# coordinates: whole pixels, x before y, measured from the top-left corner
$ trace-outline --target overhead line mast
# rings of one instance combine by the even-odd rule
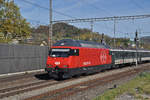
[[[48,42],[48,46],[51,48],[53,44],[53,37],[52,39],[53,35],[53,31],[52,33],[53,29],[52,31],[53,27],[52,29],[53,26],[52,23],[53,25],[52,20],[52,0],[50,0],[50,18],[49,31]]]
[[[113,36],[114,40],[113,38],[114,46],[115,48],[116,46],[116,39],[115,41],[116,33],[116,20],[114,18],[114,38]]]

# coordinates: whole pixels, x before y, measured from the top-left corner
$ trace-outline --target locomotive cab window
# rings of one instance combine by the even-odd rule
[[[71,49],[70,54],[72,56],[79,56],[79,49]]]
[[[49,50],[48,54],[50,57],[51,53],[51,50]]]
[[[109,55],[113,55],[114,54],[110,51],[109,50]]]

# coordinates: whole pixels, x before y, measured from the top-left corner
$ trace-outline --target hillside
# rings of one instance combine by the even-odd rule
[[[53,25],[53,40],[55,41],[66,38],[77,39],[91,41],[101,42],[102,35],[94,32],[92,32],[88,29],[85,28],[83,29],[78,28],[72,25],[71,25],[64,23],[57,23]],[[37,42],[43,41],[47,41],[48,33],[48,26],[44,26],[42,25],[36,28],[32,28],[32,33],[31,37],[32,36],[34,41]],[[106,41],[110,41],[111,37],[105,35],[104,38],[105,36]]]
[[[84,28],[82,29],[66,23],[55,23],[53,26],[53,42],[55,42],[62,39],[66,39],[66,38],[78,40],[93,41],[100,43],[101,43],[102,37],[102,33],[92,32],[91,31],[91,30]],[[38,44],[38,45],[44,41],[49,42],[47,41],[48,39],[48,35],[49,29],[48,31],[48,26],[44,26],[42,25],[36,28],[32,28],[32,34],[31,34],[34,44]],[[130,42],[130,39],[120,38],[116,38],[116,45],[119,47],[128,47],[128,43]],[[113,46],[113,38],[109,36],[105,35],[104,36],[105,43],[111,46]]]
[[[150,49],[150,36],[147,36],[140,38],[140,41],[143,48]]]
[[[150,36],[144,36],[146,37],[142,37],[141,40],[142,42],[150,44]]]

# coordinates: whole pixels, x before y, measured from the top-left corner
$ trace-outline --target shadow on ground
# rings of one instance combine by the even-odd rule
[[[51,79],[47,73],[41,73],[43,74],[38,74],[34,75],[37,79],[42,80],[48,80],[52,79],[52,77]]]

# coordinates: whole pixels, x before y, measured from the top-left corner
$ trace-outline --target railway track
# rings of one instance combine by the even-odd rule
[[[79,92],[92,88],[97,86],[104,85],[110,82],[121,79],[122,78],[130,77],[131,76],[139,73],[146,70],[150,69],[150,66],[149,68],[145,68],[145,67],[143,68],[139,68],[126,71],[114,74],[99,78],[94,79],[87,81],[72,85],[59,89],[53,90],[55,91],[50,91],[46,93],[41,94],[37,96],[35,96],[25,99],[26,100],[42,100],[40,99],[45,100],[63,100],[61,99],[72,95]]]
[[[67,80],[60,81],[54,80],[48,80],[35,82],[22,85],[21,86],[22,81],[20,84],[20,85],[7,88],[0,89],[0,99],[16,95],[17,94],[26,93],[24,92],[32,91],[47,87],[51,86],[55,84],[55,85],[58,84],[62,84],[60,83],[71,81],[75,79],[69,79]]]
[[[102,72],[98,74],[102,75],[104,73],[115,71],[114,72],[113,74],[107,75],[106,75],[103,77],[90,78],[86,80],[83,79],[87,77],[92,77],[91,75],[89,76],[83,76],[76,78],[74,78],[66,80],[61,81],[51,80],[47,80],[36,82],[26,84],[12,87],[1,89],[0,90],[0,99],[12,97],[17,95],[29,92],[29,94],[32,94],[32,91],[40,90],[43,91],[42,89],[44,88],[48,90],[45,92],[41,92],[41,93],[29,96],[31,98],[25,97],[23,97],[23,99],[28,98],[25,100],[35,100],[43,98],[46,99],[50,99],[55,100],[59,99],[63,97],[63,98],[65,97],[76,93],[99,85],[102,85],[111,81],[116,80],[120,78],[125,77],[127,75],[132,75],[136,74],[142,70],[146,67],[141,68],[143,69],[139,68],[133,68],[132,70],[128,70],[121,72],[115,73],[116,72],[115,68],[114,70],[110,70],[106,72]],[[76,83],[74,83],[77,80],[81,80],[80,81]],[[70,85],[64,85],[68,83],[70,83]],[[58,88],[59,86],[63,86],[59,88]],[[148,66],[146,65],[148,64],[144,65],[144,66]],[[47,89],[49,88],[50,90]],[[126,67],[125,69],[127,69]],[[117,70],[119,70],[118,68]],[[122,68],[121,70],[123,70]],[[74,84],[72,84],[73,82]],[[23,94],[25,95],[27,94]],[[21,96],[20,98],[22,98]],[[38,96],[35,96],[36,95]]]
[[[3,83],[14,81],[18,80],[32,77],[36,75],[37,74],[42,74],[46,72],[40,71],[38,72],[29,73],[17,75],[13,75],[5,77],[0,77],[0,82]]]

